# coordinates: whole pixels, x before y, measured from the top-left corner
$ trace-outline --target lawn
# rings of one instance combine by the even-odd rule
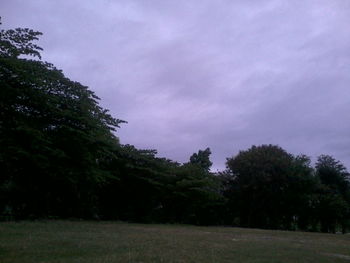
[[[131,224],[116,222],[59,221],[47,221],[25,222],[8,222],[0,223],[0,263],[73,263],[80,262],[84,263],[137,262],[143,263],[152,262],[246,262],[272,263],[305,262],[319,263],[326,262],[350,262],[350,235],[309,233],[299,232],[275,231],[222,227],[201,227],[182,225]]]

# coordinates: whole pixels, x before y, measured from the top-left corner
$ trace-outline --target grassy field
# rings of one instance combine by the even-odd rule
[[[263,230],[219,227],[204,227],[169,225],[154,225],[132,224],[113,222],[95,222],[50,221],[46,222],[12,222],[0,223],[0,263],[73,263],[80,262],[84,263],[137,262],[238,262],[264,262],[268,263],[309,262],[315,263],[330,262],[350,262],[350,235],[341,235]]]

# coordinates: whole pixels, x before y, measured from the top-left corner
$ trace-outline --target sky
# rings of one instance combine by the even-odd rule
[[[350,168],[350,26],[350,0],[309,0],[305,1],[267,0],[179,0],[175,1],[159,0],[62,0],[58,1],[36,0],[2,0],[0,6],[3,28],[28,27],[44,33],[38,44],[44,48],[43,59],[52,63],[64,72],[66,76],[87,86],[101,98],[100,104],[109,110],[114,117],[128,121],[116,132],[122,144],[132,144],[139,148],[157,149],[159,156],[169,158],[179,162],[187,162],[192,153],[210,147],[212,153],[213,171],[225,169],[226,158],[234,156],[241,150],[246,150],[253,145],[276,144],[293,154],[307,154],[314,162],[319,154],[330,154]]]

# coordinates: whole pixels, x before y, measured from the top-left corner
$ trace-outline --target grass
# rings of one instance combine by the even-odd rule
[[[218,227],[205,227],[170,225],[150,225],[113,222],[60,221],[26,222],[10,222],[0,223],[0,263],[102,263],[121,262],[126,263],[169,262],[226,262],[265,263],[311,262],[323,263],[350,262],[350,235],[342,235],[264,230]]]

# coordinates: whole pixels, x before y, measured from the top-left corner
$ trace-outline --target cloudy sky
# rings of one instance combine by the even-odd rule
[[[332,155],[350,167],[350,0],[309,0],[303,1],[287,0],[179,0],[175,1],[157,0],[64,0],[58,1],[36,0],[1,0],[0,7],[3,25],[7,28],[18,27],[29,27],[44,33],[39,43],[44,49],[43,58],[63,70],[68,77],[90,87],[101,99],[102,106],[108,108],[113,116],[129,121],[118,132],[121,142],[135,145],[140,148],[153,148],[158,150],[159,155],[185,163],[193,152],[209,147],[212,151],[213,170],[225,168],[225,159],[254,144],[277,144],[293,154],[305,153],[313,158],[323,153]]]

